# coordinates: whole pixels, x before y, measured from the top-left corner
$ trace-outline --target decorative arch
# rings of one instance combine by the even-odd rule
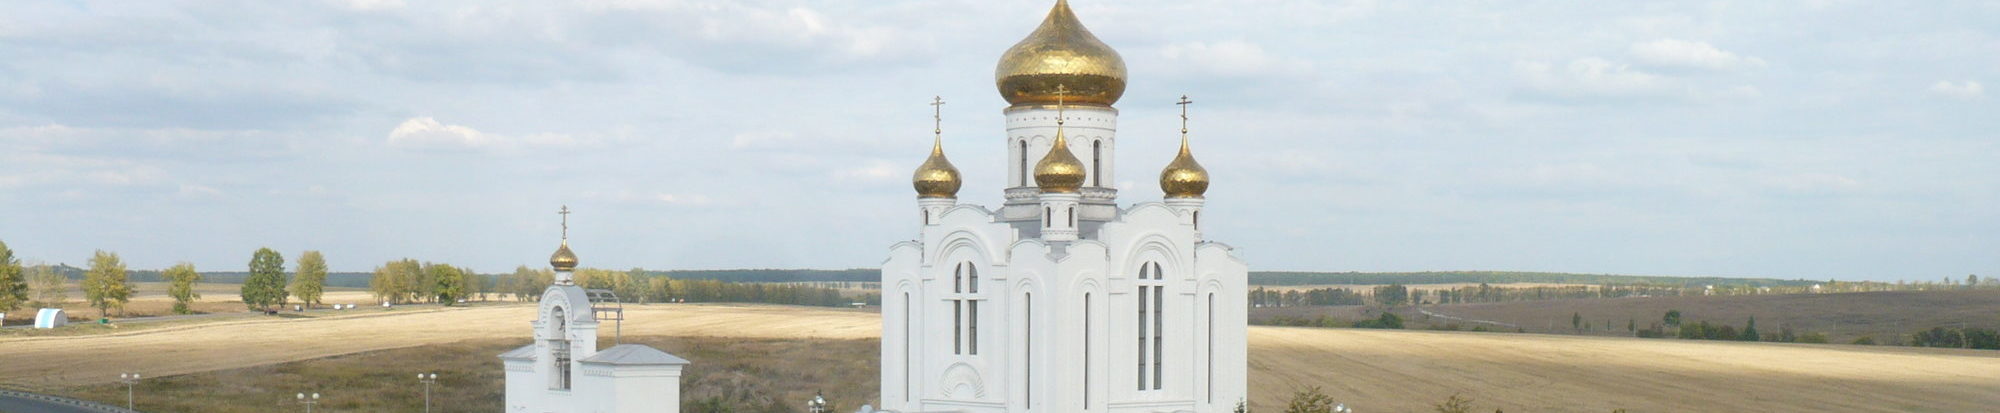
[[[955,363],[944,371],[940,379],[942,395],[947,398],[964,399],[982,399],[986,397],[986,387],[976,368],[964,362]]]

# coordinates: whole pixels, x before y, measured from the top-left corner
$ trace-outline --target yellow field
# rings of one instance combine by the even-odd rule
[[[1252,327],[1250,335],[1253,408],[1274,412],[1295,384],[1316,386],[1361,411],[1418,411],[1455,393],[1474,399],[1480,411],[1546,412],[1550,411],[1608,412],[1615,408],[1647,411],[1983,411],[2000,403],[2000,352],[1830,345],[1802,345],[1485,333]],[[89,336],[0,338],[0,385],[46,389],[115,381],[119,372],[136,371],[155,376],[230,369],[368,351],[475,339],[524,338],[534,309],[526,304],[464,308],[407,310],[306,319],[261,318]],[[863,311],[751,305],[629,305],[625,334],[716,337],[872,339],[879,334],[878,315]]]

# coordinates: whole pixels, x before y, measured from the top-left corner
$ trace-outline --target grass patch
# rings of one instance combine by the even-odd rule
[[[149,412],[264,412],[298,409],[293,398],[296,393],[322,393],[322,402],[314,411],[337,412],[418,411],[423,407],[423,387],[413,376],[421,372],[437,372],[440,380],[433,388],[434,411],[503,411],[504,376],[497,354],[528,343],[526,339],[486,339],[361,353],[305,361],[148,379],[135,388],[137,408]],[[693,361],[682,378],[684,411],[694,411],[696,403],[715,403],[731,407],[735,412],[797,412],[816,391],[822,391],[845,412],[875,400],[879,382],[875,367],[878,356],[877,340],[795,339],[759,339],[649,336],[625,338],[624,343],[647,344]],[[65,389],[66,396],[122,405],[126,394],[124,385],[106,384]]]

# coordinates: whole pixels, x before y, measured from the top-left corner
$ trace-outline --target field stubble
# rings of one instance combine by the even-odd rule
[[[1251,406],[1260,411],[1275,411],[1295,386],[1319,386],[1339,400],[1364,411],[1422,411],[1453,393],[1473,398],[1480,410],[1606,412],[1616,408],[1646,411],[1979,411],[2000,403],[2000,352],[1856,346],[1718,342],[1488,333],[1253,327],[1250,331]],[[376,370],[386,385],[415,386],[406,376],[422,369],[473,380],[450,385],[477,398],[498,391],[496,352],[525,343],[533,306],[512,305],[388,312],[384,314],[223,322],[141,332],[72,337],[1,338],[0,384],[77,394],[102,400],[118,373],[137,370],[170,383],[187,379],[188,387],[152,389],[158,397],[173,392],[199,398],[211,392],[238,392],[263,401],[298,390],[198,378],[295,374],[305,381],[346,383],[337,378]],[[774,306],[677,304],[629,306],[625,336],[642,338],[737,379],[737,392],[767,392],[774,398],[798,399],[812,382],[782,382],[797,365],[759,367],[742,363],[741,357],[818,360],[804,368],[873,370],[875,354],[870,343],[878,336],[879,316],[867,311]],[[385,360],[351,373],[314,373],[308,366],[344,360]],[[834,374],[810,380],[836,386],[860,386],[867,396],[840,396],[873,399],[872,380]],[[464,357],[430,357],[425,351],[463,353]],[[768,347],[728,350],[737,341]],[[681,340],[685,337],[732,338],[715,341]],[[333,357],[370,352],[383,356]]]

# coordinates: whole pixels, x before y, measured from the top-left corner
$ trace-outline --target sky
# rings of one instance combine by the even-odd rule
[[[323,251],[334,271],[366,271],[404,256],[496,273],[545,262],[561,235],[557,208],[571,207],[571,243],[586,266],[623,269],[872,268],[919,226],[909,175],[929,151],[932,96],[942,96],[946,154],[967,176],[961,202],[999,205],[1004,167],[1003,107],[991,78],[998,56],[1039,24],[1050,0],[166,1],[21,1],[0,3],[0,238],[29,262],[84,264],[95,249],[118,252],[135,270],[191,261],[204,271],[243,271],[256,248]],[[1119,104],[1121,203],[1158,201],[1157,175],[1177,144],[1176,97],[1190,95],[1194,154],[1213,175],[1204,236],[1235,246],[1255,270],[1364,271],[1497,270],[1869,280],[2000,275],[2000,3],[1943,1],[1425,2],[1267,0],[1074,0],[1079,18],[1128,62],[1130,87]]]

